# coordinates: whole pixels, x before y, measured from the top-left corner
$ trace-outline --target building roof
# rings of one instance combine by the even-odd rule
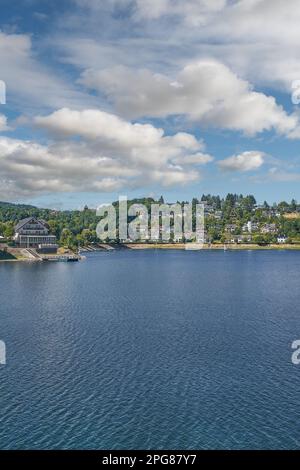
[[[31,216],[33,217],[28,217],[21,220],[19,222],[15,227],[15,231],[17,231],[24,226],[24,225],[32,220],[36,220],[35,221],[40,223],[45,226],[48,227],[47,223],[45,221],[37,219],[38,218]]]
[[[32,219],[32,217],[29,217],[25,218],[19,221],[17,225],[15,226],[15,230],[17,230],[27,223]]]

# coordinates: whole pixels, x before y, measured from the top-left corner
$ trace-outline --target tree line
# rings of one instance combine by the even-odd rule
[[[205,221],[205,228],[210,242],[225,242],[228,237],[226,230],[227,224],[234,224],[233,236],[242,233],[243,225],[250,221],[260,227],[266,224],[276,224],[276,232],[286,236],[292,241],[300,241],[300,204],[294,199],[289,202],[283,201],[270,205],[265,200],[263,204],[258,205],[253,195],[229,194],[224,197],[204,193],[200,199],[193,198],[192,203],[194,205],[200,202],[205,203],[206,216]],[[14,235],[14,227],[21,219],[32,216],[46,221],[50,228],[50,232],[56,236],[60,245],[71,247],[77,247],[97,242],[96,228],[100,218],[96,214],[96,209],[86,207],[82,210],[66,210],[62,211],[35,207],[30,205],[5,203],[0,202],[0,235],[8,240]],[[164,199],[161,195],[160,199],[146,198],[128,200],[128,207],[133,204],[144,204],[150,210],[151,204],[155,203],[164,204]],[[253,242],[275,242],[276,234],[260,233],[259,229],[253,232]],[[116,212],[118,218],[118,202],[113,202]],[[187,201],[175,201],[183,206]]]

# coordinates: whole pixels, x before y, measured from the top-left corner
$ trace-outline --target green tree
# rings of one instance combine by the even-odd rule
[[[73,235],[70,229],[66,228],[65,227],[62,231],[60,239],[60,243],[62,246],[70,248],[74,246],[75,244],[74,236]]]

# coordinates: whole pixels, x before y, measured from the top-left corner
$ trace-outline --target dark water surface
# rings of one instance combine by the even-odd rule
[[[245,251],[241,252],[125,251],[88,255],[86,261],[78,263],[0,263],[0,339],[5,341],[7,349],[7,366],[0,366],[0,449],[44,449],[199,448],[300,448],[300,367],[291,363],[291,342],[300,337],[300,252]]]

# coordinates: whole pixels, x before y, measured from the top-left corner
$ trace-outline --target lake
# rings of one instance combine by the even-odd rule
[[[0,339],[6,342],[8,364],[0,366],[0,449],[294,449],[300,447],[300,367],[291,363],[291,342],[300,338],[300,252],[286,251],[149,251],[124,250],[111,253],[101,252],[87,255],[87,260],[77,263],[0,263]]]

